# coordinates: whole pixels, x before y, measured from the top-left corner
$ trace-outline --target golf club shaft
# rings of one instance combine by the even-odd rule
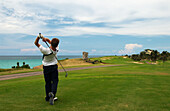
[[[59,62],[58,58],[54,55],[57,60],[65,72],[66,73],[65,77],[67,77],[68,73],[67,72],[60,62]],[[47,46],[48,46],[52,53],[52,50],[46,41],[45,42]]]

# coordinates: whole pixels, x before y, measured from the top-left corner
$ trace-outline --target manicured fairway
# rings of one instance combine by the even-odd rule
[[[169,63],[165,66],[147,65],[140,65],[130,64],[132,65],[119,66],[80,70],[81,71],[69,71],[69,78],[64,78],[64,73],[60,73],[60,78],[58,92],[58,99],[52,107],[49,103],[44,100],[45,95],[43,75],[16,79],[10,80],[0,81],[0,111],[33,111],[31,110],[40,111],[100,111],[136,111],[170,111],[170,76]]]
[[[134,64],[132,60],[119,57],[98,58],[97,59],[107,63],[118,64],[124,64],[120,66],[107,67],[81,70],[75,71],[70,71],[68,78],[64,78],[65,73],[60,73],[60,78],[58,91],[57,95],[58,99],[52,107],[49,103],[44,100],[45,95],[44,82],[43,75],[22,78],[2,81],[0,81],[0,111],[21,111],[19,110],[28,111],[36,110],[43,111],[100,111],[138,111],[169,111],[170,109],[170,62],[168,61],[163,64],[161,63],[156,65],[142,64]]]

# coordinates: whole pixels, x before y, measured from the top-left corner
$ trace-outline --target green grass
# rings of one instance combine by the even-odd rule
[[[118,64],[122,65],[123,63],[123,65],[127,64],[125,65],[135,64],[133,63],[134,61],[133,60],[129,58],[125,58],[121,56],[103,56],[105,57],[93,58],[89,59],[92,60],[96,60],[104,62],[102,63],[113,64]]]
[[[0,69],[0,77],[2,75],[6,75],[15,74],[22,73],[33,72],[42,71],[42,69],[30,69],[20,68],[18,69]],[[123,59],[122,57],[110,56],[114,58],[115,59],[107,60],[103,61],[106,63],[113,64],[117,64],[117,63],[121,64],[126,63],[127,64],[126,60],[127,61],[133,61],[130,59]],[[86,65],[74,66],[65,66],[63,65],[65,69],[70,68],[84,67],[91,66],[106,65],[108,64],[88,64],[90,65]],[[90,60],[100,60],[102,57],[98,58],[93,58]],[[63,69],[62,68],[58,63],[59,67],[59,69]],[[59,61],[63,61],[65,60],[61,60]]]
[[[42,71],[42,69],[6,69],[4,70],[3,68],[3,72],[1,69],[0,76],[4,75],[8,75],[21,73],[34,72]]]
[[[60,73],[59,79],[60,78],[57,96],[58,96],[58,99],[52,107],[49,103],[44,100],[45,95],[44,82],[43,75],[22,78],[14,79],[10,80],[0,81],[0,111],[21,111],[19,110],[28,111],[90,111],[145,111],[169,111],[170,109],[170,63],[169,61],[164,64],[157,65],[139,64],[131,64],[119,66],[98,68],[81,70],[77,71],[70,71],[68,78],[64,78],[64,73]],[[122,63],[126,63],[124,60]]]
[[[0,72],[0,76],[5,75],[17,74],[30,72],[34,72],[43,71],[43,69],[2,69]],[[108,64],[90,64],[92,65],[88,65],[74,66],[68,66],[66,67],[64,66],[65,69],[70,68],[84,67],[93,66],[106,65]],[[58,69],[62,69],[63,68],[59,65]]]

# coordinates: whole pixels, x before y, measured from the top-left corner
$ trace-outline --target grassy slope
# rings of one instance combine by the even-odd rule
[[[2,75],[6,75],[17,74],[21,73],[34,72],[43,71],[43,69],[23,69],[19,70],[15,70],[9,71],[0,72],[0,77]],[[65,69],[70,68],[84,67],[91,66],[96,66],[105,65],[109,65],[107,64],[89,64],[91,65],[87,65],[73,66],[65,66],[67,67],[63,66]],[[63,69],[62,68],[59,64],[59,69]]]
[[[15,74],[22,73],[33,72],[42,71],[42,69],[18,69],[20,70],[16,70],[4,71],[0,72],[0,77],[2,75],[6,75]]]
[[[100,110],[115,111],[135,111],[133,110],[142,111],[169,111],[170,109],[170,81],[170,63],[168,62],[164,65],[149,65],[145,64],[143,65],[135,64],[123,65],[125,66],[108,67],[92,69],[88,69],[79,71],[69,71],[69,78],[64,78],[64,73],[60,73],[60,79],[58,91],[57,95],[59,99],[54,106],[50,106],[48,103],[43,100],[45,95],[43,75],[16,79],[10,80],[0,81],[0,110],[15,111],[23,110],[25,111],[36,110],[47,111],[45,110],[52,111],[60,110],[63,111],[85,111],[90,110],[96,111]]]
[[[71,68],[82,67],[91,66],[100,65],[104,65],[102,64],[94,64],[88,63],[81,59],[67,59],[69,60],[64,60],[60,61],[61,63],[64,67],[65,68]],[[44,66],[41,65],[36,67],[38,67],[38,69],[0,69],[0,76],[3,75],[7,75],[21,73],[33,72],[42,71],[43,70],[42,67]],[[59,69],[63,69],[62,68],[59,63],[58,66],[59,64]]]

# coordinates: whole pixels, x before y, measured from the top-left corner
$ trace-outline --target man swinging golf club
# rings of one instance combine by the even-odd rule
[[[54,38],[51,40],[42,36],[40,33],[39,36],[38,35],[35,41],[35,44],[40,50],[43,55],[43,59],[42,62],[43,66],[43,70],[45,82],[46,97],[45,98],[46,101],[49,101],[50,104],[53,105],[55,100],[57,100],[57,97],[55,97],[57,91],[58,81],[59,81],[58,78],[58,66],[57,64],[58,62],[56,58],[56,53],[57,55],[58,49],[59,39],[55,38]],[[46,48],[39,44],[39,40],[42,39],[44,43],[48,42],[50,44],[50,48]]]

